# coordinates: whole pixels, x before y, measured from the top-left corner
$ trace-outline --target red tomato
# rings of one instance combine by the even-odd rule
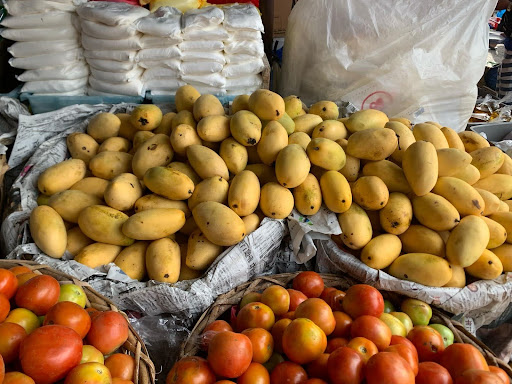
[[[327,344],[327,339],[325,334],[319,326],[309,319],[305,318],[297,318],[291,322],[285,330],[283,335],[282,344],[284,352],[289,359],[294,362],[300,364],[305,364],[314,361],[325,351]]]
[[[390,345],[402,344],[410,347],[415,349],[414,345],[411,341],[404,337],[397,335],[392,335]]]
[[[328,339],[327,346],[325,352],[327,353],[331,353],[337,349],[338,348],[345,346],[347,346],[348,342],[348,340],[344,338],[333,338],[329,340]]]
[[[305,294],[309,298],[315,298],[319,297],[322,293],[324,289],[324,282],[321,276],[317,273],[313,271],[306,271],[298,274],[293,280],[292,286],[294,290],[298,290]]]
[[[402,357],[410,366],[413,371],[414,375],[416,376],[418,372],[418,363],[419,365],[418,355],[416,349],[403,345],[399,344],[397,345],[390,346],[383,351],[388,352],[392,352],[396,353]]]
[[[316,378],[321,379],[326,381],[329,380],[328,374],[327,367],[328,360],[330,355],[327,353],[323,353],[319,358],[312,362],[307,365],[306,368],[307,373],[310,378]]]
[[[275,366],[270,375],[270,384],[303,384],[307,381],[308,377],[305,370],[299,365],[288,361],[284,361]]]
[[[1,355],[0,356],[0,382],[1,384],[4,380],[5,374],[5,366],[4,361]]]
[[[249,366],[245,372],[237,379],[237,384],[270,384],[270,376],[266,368],[262,365],[258,363],[253,362]]]
[[[359,354],[352,349],[347,347],[341,347],[330,354],[327,365],[328,371],[328,375],[332,384],[360,384],[363,378],[363,371],[364,363]]]
[[[194,356],[192,357],[186,357],[176,362],[167,376],[166,380],[166,384],[214,384],[216,381],[216,376],[206,360],[200,357]]]
[[[488,371],[489,369],[488,365],[485,359],[478,349],[470,344],[454,343],[446,348],[440,359],[440,364],[448,370],[453,380],[456,380],[464,371],[471,369],[476,369]]]
[[[261,302],[266,305],[270,307],[276,316],[283,315],[289,311],[290,303],[290,296],[288,292],[284,287],[277,285],[272,285],[264,290],[261,297]]]
[[[392,352],[380,352],[370,358],[366,366],[365,373],[367,384],[415,384],[415,376],[411,368],[407,362],[397,354]]]
[[[91,319],[88,313],[81,307],[79,305],[69,301],[63,301],[65,302],[60,302],[54,305],[47,313],[44,320],[43,325],[51,325],[56,324],[66,326],[74,330],[83,338],[86,336],[91,326]]]
[[[298,306],[295,312],[295,318],[307,318],[311,320],[319,327],[320,327],[327,336],[333,333],[336,326],[336,322],[332,311],[328,304],[324,301],[318,298],[310,298],[302,303]]]
[[[0,268],[0,291],[7,299],[11,299],[15,294],[18,287],[18,281],[14,273],[6,269]]]
[[[358,337],[351,339],[347,346],[353,349],[360,355],[365,365],[371,357],[379,352],[377,346],[371,341],[363,337]]]
[[[433,383],[438,384],[453,384],[453,381],[448,370],[437,363],[433,362],[423,362],[418,364],[418,373],[415,380],[415,384],[429,384]]]
[[[341,337],[345,338],[350,337],[350,331],[352,323],[352,319],[346,313],[338,311],[334,311],[333,314],[336,323],[335,328],[330,337]]]
[[[311,378],[313,379],[309,379],[304,383],[307,384],[327,384],[327,382],[323,380],[316,378]]]
[[[351,326],[351,335],[353,338],[358,337],[363,337],[373,342],[381,352],[390,345],[392,333],[389,327],[381,320],[373,316],[363,315],[354,320]]]
[[[428,326],[417,325],[408,333],[407,337],[414,345],[418,353],[419,361],[438,361],[444,350],[444,344],[443,339],[439,332]]]
[[[108,369],[103,365],[99,363],[95,362],[90,362],[78,365],[71,370],[66,377],[64,384],[111,384],[112,380],[111,375]]]
[[[4,321],[7,317],[10,311],[10,303],[6,296],[0,293],[0,323]]]
[[[79,335],[73,330],[67,327],[56,325],[49,325],[36,329],[22,341],[20,349],[20,357],[21,365],[25,374],[29,375],[38,384],[49,384],[63,379],[71,369],[80,363],[82,352],[82,341]]]
[[[489,366],[489,368],[490,372],[494,373],[499,376],[502,380],[504,384],[509,384],[510,380],[509,381],[509,377],[506,372],[502,369],[498,367],[494,366]]]
[[[28,376],[20,372],[14,371],[6,373],[2,384],[35,384],[34,380]]]
[[[243,296],[239,304],[239,309],[243,308],[246,305],[252,302],[261,302],[261,293],[255,292],[249,292]]]
[[[237,328],[239,332],[249,328],[262,328],[267,330],[271,329],[275,322],[275,316],[271,308],[264,304],[260,302],[253,302],[244,306],[239,312],[237,316],[236,321]]]
[[[308,298],[305,294],[300,291],[293,289],[289,289],[286,291],[288,291],[290,298],[290,302],[289,311],[295,311],[299,304],[306,300]]]
[[[252,345],[250,339],[245,335],[228,331],[219,333],[212,338],[209,346],[207,359],[214,372],[219,376],[227,378],[236,378],[243,374],[250,364],[252,360]]]
[[[295,318],[295,311],[290,311],[283,315],[279,316],[278,320],[283,319],[289,319],[294,320]]]
[[[384,300],[380,292],[376,289],[368,285],[362,284],[351,286],[346,292],[346,294],[343,300],[343,306],[344,312],[348,314],[353,319],[365,315],[380,317],[384,311]]]
[[[32,272],[28,273],[23,273],[16,275],[16,278],[18,283],[18,287],[22,285],[31,279],[35,277],[40,276],[39,274],[36,274]]]
[[[9,269],[9,271],[10,271],[16,276],[20,274],[27,273],[32,273],[32,270],[29,268],[25,266],[16,266]]]
[[[28,309],[35,313],[38,316],[46,315],[49,309],[58,302],[60,291],[60,285],[56,279],[47,275],[41,275],[32,278],[24,284],[20,286],[16,294],[16,305],[19,307]]]
[[[233,331],[233,330],[230,324],[223,320],[216,320],[206,326],[201,336],[200,348],[206,351],[208,348],[209,343],[214,335],[220,332],[227,331]]]
[[[330,292],[327,296],[327,300],[326,301],[333,311],[342,311],[343,309],[343,300],[346,294],[344,291],[339,290],[335,290]]]
[[[324,287],[324,289],[321,294],[319,298],[327,302],[328,297],[329,293],[336,290],[336,288],[332,287]]]
[[[283,347],[282,343],[283,335],[285,330],[292,321],[291,319],[282,319],[276,322],[273,327],[272,326],[271,332],[274,342],[274,350],[281,353],[283,352]]]
[[[128,354],[116,353],[108,357],[105,361],[105,365],[109,370],[111,374],[112,378],[120,378],[126,380],[131,380],[134,378],[135,362],[134,358]]]
[[[19,356],[19,351],[21,343],[25,338],[27,334],[24,328],[18,324],[14,323],[5,322],[0,324],[0,354],[4,360],[7,364],[14,362]]]
[[[112,378],[112,384],[133,384],[133,381],[129,380],[127,380],[119,378]]]
[[[235,382],[228,380],[222,380],[215,382],[215,384],[235,384]]]
[[[460,376],[455,380],[455,384],[502,384],[503,382],[500,377],[496,374],[489,371],[479,370],[475,369],[471,369],[466,371]]]
[[[87,336],[87,341],[105,355],[107,355],[118,349],[128,339],[129,329],[127,321],[120,313],[112,311],[105,311],[91,319],[91,326]]]
[[[267,330],[260,328],[251,328],[243,331],[242,334],[246,335],[251,341],[253,353],[252,360],[254,362],[262,364],[268,361],[272,355],[274,348],[274,342],[271,334]]]

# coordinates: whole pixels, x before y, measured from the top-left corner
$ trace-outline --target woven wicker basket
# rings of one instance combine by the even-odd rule
[[[286,273],[277,275],[262,277],[241,285],[226,293],[218,297],[216,301],[203,313],[193,329],[189,337],[181,347],[180,357],[197,355],[200,352],[198,340],[205,327],[209,324],[223,315],[234,306],[238,305],[244,295],[250,292],[261,292],[266,288],[275,284],[288,287],[297,273]],[[433,322],[445,325],[450,328],[453,333],[457,343],[466,343],[475,346],[484,356],[489,364],[500,367],[505,370],[510,377],[512,377],[512,368],[505,362],[497,358],[495,354],[484,344],[466,330],[460,323],[453,321],[442,311],[433,308]],[[326,286],[335,287],[341,289],[346,289],[357,282],[349,278],[328,274],[321,274]],[[387,292],[383,292],[384,297],[394,303],[399,303],[401,298],[400,295]]]
[[[48,275],[53,277],[59,281],[61,285],[72,283],[82,287],[87,297],[86,308],[91,307],[101,311],[111,310],[119,312],[126,317],[124,313],[118,310],[112,302],[92,289],[89,285],[71,276],[55,270],[46,265],[40,265],[30,261],[12,260],[0,260],[0,268],[8,269],[17,266],[25,266],[31,269],[34,273]],[[132,355],[135,360],[135,367],[134,376],[132,380],[135,384],[155,384],[155,368],[153,363],[149,357],[148,352],[144,343],[140,337],[129,324],[129,335],[128,339],[121,348],[122,352]]]

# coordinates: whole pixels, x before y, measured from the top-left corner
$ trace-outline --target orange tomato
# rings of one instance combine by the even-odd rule
[[[276,322],[272,328],[271,330],[271,334],[274,342],[274,350],[281,353],[283,352],[282,340],[283,336],[285,330],[292,321],[291,319],[282,319]]]
[[[14,273],[6,269],[0,268],[0,291],[7,299],[11,299],[15,294],[18,287],[18,282]]]
[[[17,308],[12,310],[11,310],[7,318],[5,319],[4,323],[14,323],[22,326],[25,330],[28,335],[41,325],[37,315],[27,309],[23,308]]]
[[[321,276],[317,273],[313,271],[307,271],[299,273],[293,280],[292,285],[293,289],[300,291],[305,294],[309,298],[318,298],[322,293],[324,289],[324,282]]]
[[[34,380],[30,377],[20,372],[15,371],[13,372],[8,372],[6,373],[2,384],[35,384]]]
[[[333,314],[336,323],[335,328],[331,336],[334,337],[341,337],[345,338],[350,337],[350,331],[352,323],[350,316],[343,312],[335,311]]]
[[[47,275],[40,275],[33,278],[21,285],[16,293],[15,300],[18,307],[29,309],[38,316],[45,315],[51,307],[57,303],[60,293],[60,285],[56,279]]]
[[[350,287],[346,292],[346,294],[343,300],[343,310],[353,319],[364,315],[368,315],[376,317],[380,317],[384,311],[384,300],[381,293],[373,287],[363,284],[358,284]]]
[[[392,352],[396,353],[402,357],[410,366],[415,376],[418,374],[418,367],[419,361],[417,352],[415,348],[411,348],[407,346],[398,344],[399,345],[390,346],[383,351],[388,352]]]
[[[112,311],[104,311],[91,319],[91,326],[87,336],[87,341],[96,348],[101,351],[104,355],[108,355],[118,349],[128,339],[129,329],[127,321],[120,313]]]
[[[300,304],[297,308],[295,312],[295,318],[307,318],[313,321],[316,325],[320,327],[327,336],[331,334],[334,330],[336,326],[336,322],[332,311],[330,307],[326,302],[321,299],[317,298],[310,298]]]
[[[117,378],[112,378],[112,384],[133,384],[133,381],[129,380],[127,380],[119,378],[115,377]]]
[[[392,335],[390,345],[402,344],[415,349],[414,344],[408,339],[402,336],[396,335]]]
[[[336,338],[329,339],[327,345],[325,353],[331,353],[338,348],[345,346],[347,346],[348,342],[348,340],[344,338],[338,338],[340,337]]]
[[[350,348],[346,347],[339,348],[330,355],[328,361],[328,374],[331,384],[361,384],[363,377],[363,373],[364,363],[360,355]]]
[[[454,343],[446,348],[442,354],[439,363],[449,371],[453,380],[456,380],[464,372],[468,370],[473,369],[489,371],[488,365],[485,359],[478,349],[470,344]]]
[[[8,299],[4,296],[6,295],[0,294],[0,323],[4,321],[7,317],[10,311],[10,304],[9,299]]]
[[[230,324],[223,320],[216,320],[206,326],[201,336],[201,341],[200,345],[201,349],[206,350],[208,349],[209,342],[210,342],[212,337],[216,334],[220,332],[227,331],[233,331],[233,330]]]
[[[52,307],[50,309],[47,313],[44,320],[43,325],[48,325],[57,324],[66,326],[76,331],[82,339],[86,336],[91,326],[91,319],[88,313],[79,305],[69,301],[62,302],[59,302]]]
[[[19,356],[19,351],[21,343],[25,338],[27,334],[25,330],[21,325],[14,323],[5,322],[0,324],[0,354],[4,360],[7,364],[14,362]]]
[[[479,370],[475,369],[471,369],[466,371],[460,376],[455,380],[455,384],[502,384],[503,382],[500,377],[496,374],[489,371]]]
[[[288,292],[290,297],[290,302],[289,311],[295,311],[298,305],[304,301],[308,298],[305,294],[300,291],[293,289],[287,289]]]
[[[36,274],[32,272],[27,272],[29,273],[23,273],[16,275],[16,278],[18,282],[18,286],[20,286],[22,285],[34,277],[41,276],[38,274]]]
[[[327,369],[327,365],[330,354],[326,353],[323,353],[315,360],[308,364],[307,363],[306,370],[309,378],[314,378],[321,379],[326,381],[329,380]]]
[[[272,371],[270,375],[270,384],[303,384],[308,378],[305,370],[299,365],[295,363],[289,361],[285,361],[278,364]]]
[[[261,302],[261,298],[262,294],[257,292],[249,292],[243,296],[239,305],[240,310],[241,309],[246,305],[253,302]]]
[[[356,337],[348,342],[347,347],[354,349],[362,358],[365,365],[371,357],[379,352],[377,346],[371,341],[363,337]]]
[[[453,384],[453,381],[447,369],[437,363],[433,362],[423,362],[418,364],[418,373],[415,379],[415,384],[429,384],[433,383],[438,384]]]
[[[115,353],[108,357],[105,361],[105,365],[109,370],[113,378],[118,378],[126,380],[132,380],[134,376],[135,364],[135,360],[131,355],[119,353]]]
[[[313,379],[309,379],[303,384],[327,384],[327,382],[323,380],[316,378],[311,378]]]
[[[83,345],[82,352],[81,364],[91,362],[96,362],[101,364],[105,364],[104,357],[102,353],[94,347],[90,345]]]
[[[4,361],[1,355],[0,356],[0,382],[1,384],[4,380],[5,374],[5,366]]]
[[[366,366],[365,375],[367,384],[415,384],[415,376],[411,368],[407,362],[396,353],[392,352],[380,352],[370,358]]]
[[[242,334],[246,335],[250,339],[252,346],[253,353],[252,360],[253,362],[262,364],[268,361],[272,355],[274,348],[274,342],[271,334],[266,330],[262,328],[251,328],[243,331]]]
[[[112,380],[111,375],[107,367],[101,364],[92,362],[78,365],[71,370],[67,375],[65,379],[64,384],[111,384]]]
[[[290,311],[283,315],[279,316],[279,320],[282,319],[291,319],[291,320],[295,319],[295,311]]]
[[[332,287],[324,287],[324,288],[320,296],[318,297],[327,302],[330,291],[331,292],[336,290],[336,288]]]
[[[216,334],[212,339],[209,346],[207,360],[214,372],[219,376],[227,378],[236,378],[242,375],[247,369],[251,363],[253,354],[251,340],[245,335],[228,331]]]
[[[166,384],[214,384],[216,381],[216,376],[206,360],[200,357],[195,356],[191,357],[186,357],[176,362],[166,377]]]
[[[283,315],[289,311],[290,303],[290,296],[288,292],[284,287],[277,285],[272,285],[264,290],[261,297],[261,302],[266,305],[270,307],[276,316]]]
[[[495,374],[501,378],[504,384],[509,384],[509,377],[506,372],[502,369],[498,367],[494,366],[489,366],[490,373],[491,372]]]
[[[342,303],[345,296],[346,295],[344,291],[339,290],[335,290],[330,292],[327,297],[327,300],[325,300],[328,304],[331,307],[332,311],[342,311],[343,307]]]
[[[25,273],[32,273],[32,270],[29,268],[25,266],[16,266],[9,269],[15,276]]]
[[[235,382],[228,380],[222,380],[215,382],[215,384],[235,384]]]
[[[312,320],[305,318],[299,318],[292,321],[284,331],[282,342],[284,352],[291,361],[300,364],[305,364],[314,361],[325,351],[327,344],[327,339],[325,333]]]
[[[259,363],[253,362],[249,366],[245,372],[237,379],[237,384],[270,384],[270,377],[269,373],[265,367]]]
[[[253,302],[244,306],[239,312],[237,316],[236,321],[237,328],[239,332],[249,328],[262,328],[267,330],[271,329],[275,322],[275,316],[271,308],[264,304],[260,302]]]
[[[351,327],[351,335],[353,338],[358,337],[363,337],[372,341],[377,347],[381,351],[388,347],[390,344],[392,335],[389,327],[381,320],[373,316],[363,315],[354,320]]]
[[[408,333],[407,337],[414,345],[418,353],[419,361],[437,361],[445,349],[443,339],[440,333],[434,329],[428,326],[417,325]]]

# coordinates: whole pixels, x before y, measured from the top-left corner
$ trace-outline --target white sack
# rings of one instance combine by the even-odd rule
[[[177,58],[181,58],[181,52],[177,46],[171,46],[173,47],[161,48],[152,48],[142,49],[138,52],[135,60],[138,62],[142,61],[151,60],[160,60]]]
[[[233,90],[254,87],[261,87],[263,83],[262,76],[260,75],[251,75],[247,76],[243,76],[238,78],[226,78],[226,84],[225,88],[229,90],[229,89]]]
[[[5,0],[5,7],[11,16],[23,16],[31,14],[35,14],[46,13],[56,11],[74,12],[76,8],[75,4],[71,2],[67,2],[65,3],[56,1],[42,0]]]
[[[183,62],[190,61],[212,61],[220,63],[225,65],[225,59],[224,55],[221,51],[217,52],[205,51],[206,52],[200,51],[186,51],[182,53],[181,58]]]
[[[196,40],[194,41],[184,41],[178,45],[179,49],[183,51],[220,51],[224,49],[224,43],[219,40]]]
[[[108,72],[123,72],[130,71],[136,68],[137,64],[133,62],[126,62],[110,60],[94,59],[87,58],[87,63],[93,68]]]
[[[20,81],[25,82],[33,81],[54,80],[73,80],[85,77],[89,75],[89,68],[83,60],[72,64],[61,66],[40,69],[28,70],[15,77]]]
[[[144,83],[145,90],[151,91],[155,90],[170,91],[170,92],[175,91],[182,86],[186,85],[186,83],[178,79],[172,78],[163,78],[159,79],[150,80]]]
[[[183,14],[183,30],[185,33],[192,30],[201,30],[218,26],[223,23],[224,17],[224,13],[219,7],[209,6],[204,8],[196,9],[188,11]]]
[[[249,40],[229,41],[225,41],[224,45],[226,45],[224,49],[225,53],[230,55],[237,54],[242,54],[251,55],[257,57],[263,57],[264,53],[264,47],[263,42],[260,38],[260,40]]]
[[[139,19],[134,22],[134,26],[141,32],[147,35],[172,38],[177,39],[181,39],[181,12],[175,8],[169,7],[160,7],[153,13]]]
[[[235,4],[224,8],[224,25],[227,29],[240,30],[255,30],[260,32],[264,32],[264,28],[261,17],[257,8],[252,4]]]
[[[183,41],[182,37],[176,38],[169,38],[145,35],[140,38],[141,48],[162,48],[177,45]]]
[[[117,83],[117,84],[99,80],[90,75],[89,80],[90,87],[99,91],[114,94],[132,96],[144,96],[143,84],[140,80],[136,80],[129,82],[121,83]]]
[[[81,18],[113,26],[133,23],[136,20],[142,17],[147,16],[150,12],[146,9],[139,6],[135,6],[125,3],[98,1],[92,1],[78,7],[76,11]]]
[[[217,72],[212,74],[202,75],[181,75],[182,80],[188,83],[193,84],[199,84],[211,87],[224,88],[226,84],[226,78]]]
[[[260,31],[250,30],[242,30],[234,29],[236,30],[225,28],[229,32],[229,36],[228,40],[257,40],[262,38],[261,32]]]
[[[145,70],[141,78],[143,82],[148,82],[146,81],[164,78],[174,78],[178,79],[179,77],[179,72],[176,70],[166,67],[157,67]]]
[[[88,78],[87,76],[80,79],[68,80],[56,80],[36,81],[26,82],[23,86],[21,92],[36,93],[34,94],[45,93],[58,93],[74,91],[78,89],[86,88]]]
[[[138,79],[140,79],[142,74],[144,70],[143,68],[137,67],[130,71],[122,72],[112,72],[102,71],[91,67],[90,71],[91,71],[92,76],[98,80],[113,83],[120,83],[129,82]]]
[[[181,74],[185,75],[202,74],[207,74],[220,73],[223,69],[224,65],[220,63],[216,62],[200,61],[195,62],[193,61],[189,61],[187,62],[182,62],[181,67]]]
[[[78,37],[79,33],[72,25],[65,27],[46,28],[24,29],[3,29],[0,34],[3,38],[15,41],[27,42],[40,41],[70,40]]]
[[[9,60],[9,63],[12,67],[24,69],[36,69],[52,67],[75,63],[80,60],[83,60],[83,49],[76,49],[63,52],[53,53],[34,56],[23,58],[13,58]]]
[[[228,78],[241,77],[241,76],[258,74],[258,73],[262,72],[265,67],[264,63],[262,59],[255,60],[239,63],[233,64],[229,64],[224,67],[221,74]]]
[[[84,53],[84,57],[88,59],[92,59],[107,60],[123,62],[134,62],[137,52],[136,50],[129,50],[125,51],[121,50],[96,51],[90,51],[86,50]]]
[[[76,17],[73,13],[55,11],[41,14],[30,14],[22,16],[6,16],[0,23],[3,26],[9,28],[42,28],[66,26],[73,26],[73,18]]]
[[[225,28],[221,27],[212,27],[214,28],[196,29],[190,30],[183,33],[183,39],[186,40],[227,40],[229,37],[229,33]]]
[[[236,64],[249,61],[255,60],[255,58],[253,55],[243,54],[235,54],[231,55],[226,53],[225,57],[226,63],[231,64]]]
[[[17,42],[7,48],[8,52],[15,57],[27,57],[40,55],[67,51],[82,48],[77,38],[73,40],[48,41],[26,42]]]
[[[175,71],[180,71],[181,69],[181,61],[178,59],[170,59],[166,60],[146,60],[138,62],[138,65],[142,67],[143,68],[149,69],[162,67],[166,67]]]
[[[82,32],[82,44],[84,49],[92,51],[99,50],[97,51],[108,50],[137,50],[141,48],[139,37],[137,35],[124,39],[112,40],[98,39],[90,36]]]
[[[91,37],[99,39],[112,40],[127,39],[136,35],[137,35],[137,31],[133,25],[134,24],[123,25],[111,26],[96,22],[84,19],[81,19],[81,28],[82,32],[83,32]]]

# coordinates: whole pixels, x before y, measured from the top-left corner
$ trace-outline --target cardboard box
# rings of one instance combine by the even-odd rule
[[[274,8],[273,31],[273,37],[284,37],[286,31],[288,20],[288,16],[290,15],[293,5],[297,1],[291,0],[274,0]]]

